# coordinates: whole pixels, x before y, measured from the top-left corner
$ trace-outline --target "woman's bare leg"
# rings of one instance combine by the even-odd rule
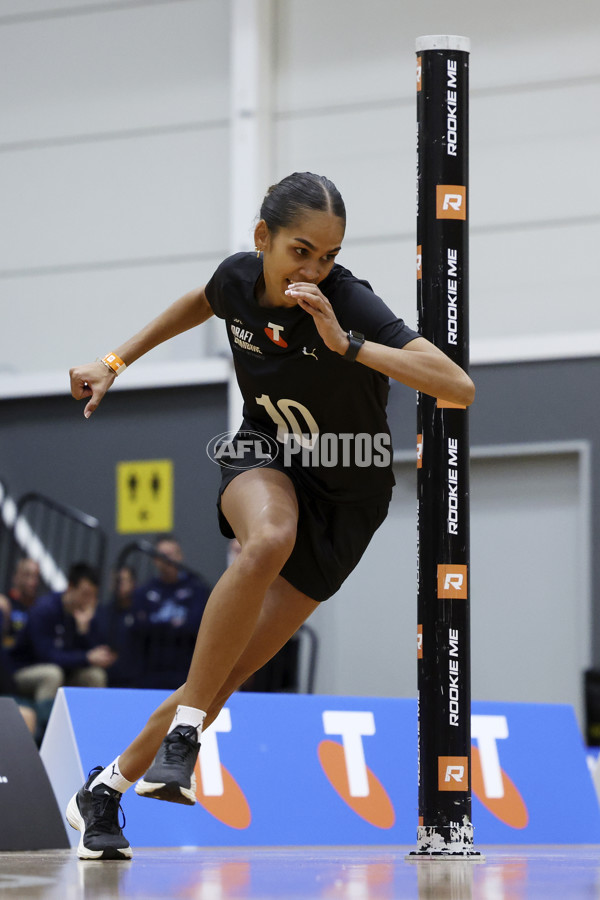
[[[320,604],[299,591],[279,576],[267,592],[259,620],[251,640],[208,710],[204,728],[208,727],[216,718],[229,697],[253,674],[270,660],[287,642],[317,608]]]
[[[253,635],[248,645],[207,711],[207,717],[204,724],[205,729],[214,721],[229,696],[249,677],[275,655],[293,635],[319,604],[298,591],[279,576],[268,591]],[[167,731],[183,695],[185,685],[178,689],[163,702],[152,715],[141,733],[119,758],[120,770],[128,780],[134,781],[141,777],[151,764]]]
[[[187,681],[157,709],[141,732],[119,758],[120,770],[127,780],[134,781],[143,775],[151,764],[179,704],[195,707],[212,713],[216,698],[221,696],[234,668],[240,671],[239,662],[256,630],[269,586],[276,580],[288,584],[277,576],[294,546],[297,518],[297,502],[292,482],[277,470],[261,469],[245,472],[230,483],[222,497],[222,508],[241,545],[240,555],[223,575],[212,592],[204,612]],[[301,601],[303,618],[298,611],[282,629],[283,641],[254,668],[265,663],[293,633],[318,604],[296,591]],[[265,648],[270,641],[264,636]],[[261,624],[260,633],[264,633],[265,626]],[[297,623],[291,632],[292,620]]]
[[[204,725],[205,729],[214,721],[229,696],[249,677],[275,655],[293,635],[319,604],[298,591],[279,576],[268,591],[253,635],[245,650],[209,708]],[[152,715],[141,733],[120,757],[119,765],[127,780],[134,781],[141,777],[151,764],[166,733],[183,695],[185,684],[167,698]]]

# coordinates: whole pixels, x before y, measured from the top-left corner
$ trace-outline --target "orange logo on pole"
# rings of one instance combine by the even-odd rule
[[[422,245],[417,245],[417,280],[421,280],[422,276]]]
[[[439,564],[437,568],[437,594],[439,599],[447,598],[454,599],[467,599],[468,595],[467,572],[467,566],[460,564]]]
[[[438,791],[468,791],[468,757],[460,757],[440,756],[438,759]]]
[[[417,438],[417,467],[418,469],[422,468],[423,460],[423,435],[418,433]]]
[[[417,62],[416,75],[417,87],[417,91],[420,91],[422,87],[422,60],[421,56],[418,56],[416,62]]]
[[[423,626],[419,624],[417,627],[417,658],[422,660],[423,656]]]
[[[436,185],[436,219],[451,219],[466,220],[466,187],[458,185]]]

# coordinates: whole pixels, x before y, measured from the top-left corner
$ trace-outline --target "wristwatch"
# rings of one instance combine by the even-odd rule
[[[358,353],[360,349],[365,342],[365,336],[359,332],[350,330],[347,334],[350,343],[348,348],[342,358],[351,362],[355,361]]]

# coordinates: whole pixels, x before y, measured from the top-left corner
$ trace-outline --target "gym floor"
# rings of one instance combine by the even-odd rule
[[[411,847],[377,848],[354,847],[328,848],[135,848],[133,860],[125,862],[79,862],[74,851],[0,852],[0,897],[12,897],[19,900],[110,900],[116,898],[185,898],[189,900],[391,900],[585,900],[600,898],[600,845],[571,846],[496,847],[478,848],[486,861],[405,861]]]

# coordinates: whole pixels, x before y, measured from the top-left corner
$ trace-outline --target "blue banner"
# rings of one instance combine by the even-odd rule
[[[148,801],[131,791],[122,799],[127,818],[126,834],[133,846],[411,845],[416,843],[417,815],[417,701],[396,699],[242,693],[233,696],[213,726],[204,735],[196,774],[198,803],[193,807]],[[472,813],[476,844],[600,843],[600,812],[573,708],[562,705],[472,703]],[[113,690],[68,688],[59,696],[69,715],[52,715],[42,756],[53,785],[55,776],[64,782],[64,760],[76,754],[85,773],[98,764],[107,765],[127,746],[168,693],[163,691]],[[440,789],[451,791],[458,776],[450,758],[440,758]],[[72,765],[74,781],[81,776]]]

